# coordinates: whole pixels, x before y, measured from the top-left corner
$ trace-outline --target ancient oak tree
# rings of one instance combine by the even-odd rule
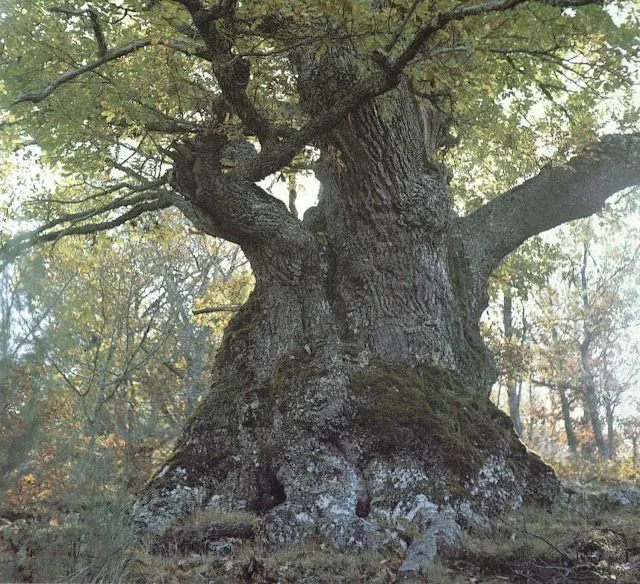
[[[18,0],[1,12],[4,110],[2,128],[4,144],[34,154],[60,174],[59,189],[36,195],[23,216],[39,226],[4,243],[7,258],[36,243],[110,228],[152,211],[175,205],[202,232],[240,244],[256,275],[255,291],[225,332],[212,390],[186,426],[171,458],[157,473],[134,505],[137,522],[156,531],[199,505],[225,509],[245,509],[264,515],[263,538],[281,544],[312,534],[345,548],[400,544],[408,521],[419,533],[446,516],[450,527],[525,501],[552,501],[559,487],[553,471],[519,442],[509,419],[490,405],[487,395],[497,371],[478,331],[490,276],[503,259],[528,238],[558,224],[597,212],[609,197],[640,182],[640,137],[632,133],[633,105],[627,98],[635,62],[637,14],[627,2],[604,4],[587,0],[492,0],[456,3],[450,0],[313,0],[287,1],[119,0],[97,3]],[[318,203],[300,218],[261,186],[265,177],[312,172],[321,184]],[[620,104],[621,114],[606,119],[619,133],[603,135],[596,115],[606,94]],[[489,189],[491,171],[509,183],[501,194]]]

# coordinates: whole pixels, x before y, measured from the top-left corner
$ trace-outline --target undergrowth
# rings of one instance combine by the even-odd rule
[[[198,552],[179,553],[175,550],[153,553],[153,542],[138,540],[126,518],[127,497],[115,495],[108,498],[100,486],[101,474],[109,470],[94,462],[93,473],[76,482],[77,490],[66,498],[67,509],[38,518],[6,520],[0,529],[0,581],[31,582],[118,582],[184,584],[198,583],[309,584],[358,583],[391,584],[396,582],[403,557],[377,552],[350,553],[335,551],[328,542],[310,541],[274,552],[252,541],[227,536]],[[637,584],[640,571],[640,517],[637,505],[617,505],[603,495],[604,477],[619,487],[625,474],[599,475],[603,467],[588,474],[569,473],[573,487],[595,475],[588,488],[571,490],[564,503],[551,508],[528,507],[494,518],[489,528],[468,526],[460,542],[426,567],[415,581],[436,584],[495,584],[509,582],[528,584],[567,582],[601,582]],[[259,531],[259,519],[250,514],[198,511],[191,517],[178,523],[176,529],[198,529],[213,525],[232,525],[251,524]],[[73,500],[82,500],[82,505],[72,507]]]

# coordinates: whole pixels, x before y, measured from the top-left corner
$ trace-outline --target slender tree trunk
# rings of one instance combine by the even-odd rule
[[[614,413],[615,407],[610,399],[605,399],[605,414],[607,426],[607,455],[610,460],[615,460],[616,456],[615,430],[614,426],[615,418]]]
[[[507,387],[508,402],[509,408],[509,413],[516,431],[520,436],[522,433],[522,426],[520,416],[520,396],[517,385],[517,381],[512,372],[507,377],[506,383]],[[508,286],[504,291],[503,312],[503,322],[505,339],[508,344],[512,342],[513,338],[513,331],[512,306],[513,302],[511,290]]]
[[[590,355],[588,350],[589,342],[586,341],[581,344],[581,350],[583,370],[583,391],[586,405],[588,412],[588,417],[594,436],[594,440],[597,448],[598,454],[601,458],[607,458],[607,448],[601,424],[597,390],[591,369],[590,360]]]
[[[514,425],[516,432],[521,436],[522,430],[520,415],[520,394],[516,383],[512,382],[507,387],[507,391],[508,395],[510,416]]]
[[[591,350],[591,345],[593,341],[593,335],[589,327],[586,317],[583,329],[583,339],[580,345],[580,352],[583,377],[583,391],[590,423],[592,428],[597,449],[600,458],[607,458],[608,455],[600,418],[598,392],[592,367]],[[581,269],[581,286],[583,305],[587,313],[590,306],[587,284],[587,267],[589,248],[585,241],[583,251],[583,257]]]
[[[561,402],[561,408],[565,433],[570,454],[572,459],[577,459],[578,455],[578,441],[573,426],[573,422],[571,418],[571,406],[567,394],[567,387],[561,384],[557,387]]]

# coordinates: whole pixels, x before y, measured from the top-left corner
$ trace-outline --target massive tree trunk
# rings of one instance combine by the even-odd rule
[[[251,184],[235,182],[217,167],[215,141],[201,141],[176,163],[175,185],[197,204],[200,224],[216,221],[218,212],[232,218],[237,209],[225,201],[241,200],[245,233],[235,232],[233,220],[216,224],[212,232],[240,242],[254,269],[257,287],[224,335],[212,390],[184,430],[173,456],[153,479],[137,503],[137,518],[155,530],[198,505],[227,509],[248,509],[265,515],[265,539],[279,544],[311,535],[323,535],[340,547],[378,546],[387,541],[398,541],[408,519],[421,531],[444,508],[460,520],[519,504],[525,499],[550,502],[559,488],[552,470],[520,443],[507,416],[492,406],[487,398],[497,370],[481,339],[477,322],[487,303],[486,278],[472,262],[479,250],[463,238],[464,230],[451,212],[447,182],[427,147],[430,130],[406,83],[353,113],[323,139],[317,175],[322,184],[319,205],[306,213],[303,223],[287,213],[285,207]],[[251,220],[258,209],[262,220]]]
[[[446,177],[434,160],[439,125],[432,115],[419,106],[407,81],[392,77],[379,83],[392,89],[370,100],[343,46],[321,55],[296,55],[302,107],[311,119],[310,128],[325,128],[327,119],[334,122],[330,129],[316,134],[320,156],[315,173],[322,185],[318,204],[301,220],[252,182],[287,149],[259,123],[252,110],[241,110],[263,144],[260,155],[247,143],[232,142],[214,130],[176,148],[173,187],[184,196],[183,212],[203,230],[241,245],[255,272],[256,290],[225,332],[212,390],[186,426],[171,459],[160,469],[136,502],[136,519],[155,531],[199,505],[223,509],[246,509],[264,515],[264,540],[280,545],[308,536],[321,536],[343,549],[402,544],[408,521],[417,533],[426,530],[439,512],[459,524],[529,501],[551,502],[560,486],[552,470],[521,444],[508,417],[492,406],[487,398],[497,370],[481,339],[478,322],[487,304],[487,279],[502,259],[528,237],[565,220],[592,213],[618,187],[638,174],[624,162],[600,164],[612,173],[610,185],[585,193],[575,168],[599,172],[592,156],[572,161],[572,168],[549,169],[465,218],[452,213]],[[235,167],[220,163],[232,157]]]
[[[305,26],[306,11],[242,10],[252,2],[176,0],[192,21],[157,14],[163,30],[113,49],[106,46],[102,28],[92,10],[59,11],[76,18],[92,15],[100,57],[62,73],[41,91],[22,95],[14,103],[40,103],[60,87],[140,50],[166,47],[198,61],[184,81],[199,89],[189,104],[162,98],[169,86],[152,90],[162,124],[144,122],[148,107],[141,102],[140,118],[120,136],[125,143],[143,128],[198,136],[173,143],[172,191],[151,192],[166,180],[153,181],[91,211],[69,212],[14,241],[6,252],[13,255],[32,242],[107,229],[148,211],[175,205],[203,232],[240,244],[257,279],[254,292],[225,333],[210,394],[200,403],[185,428],[170,460],[158,471],[134,505],[138,523],[156,531],[198,506],[251,510],[265,516],[263,538],[277,544],[316,534],[343,548],[401,544],[408,521],[418,534],[443,515],[451,527],[529,500],[550,502],[559,490],[554,472],[521,444],[508,418],[487,400],[497,369],[481,338],[478,322],[487,304],[488,278],[504,257],[531,236],[569,220],[594,214],[614,192],[640,182],[640,139],[636,136],[610,136],[561,166],[548,168],[463,218],[453,213],[445,174],[434,159],[442,129],[428,99],[417,99],[405,70],[418,59],[426,73],[433,66],[433,92],[465,84],[465,67],[450,70],[456,82],[438,87],[436,57],[442,47],[476,51],[448,25],[513,9],[525,0],[503,0],[424,9],[432,15],[415,14],[419,1],[383,35],[384,45],[375,47],[378,23],[360,31],[323,9]],[[294,157],[309,146],[320,152],[315,172],[322,185],[319,203],[301,219],[256,184],[275,172],[295,167]],[[145,179],[146,146],[130,158],[130,177]],[[550,8],[574,7],[597,0],[552,0]],[[114,85],[131,78],[114,70]],[[185,39],[165,38],[173,26]],[[384,8],[388,2],[373,0],[371,10]],[[108,130],[122,129],[119,114]]]

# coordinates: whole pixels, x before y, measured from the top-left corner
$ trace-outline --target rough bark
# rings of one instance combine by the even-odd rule
[[[232,142],[214,130],[176,148],[172,184],[184,197],[183,210],[200,228],[241,245],[256,275],[256,290],[225,332],[212,390],[185,428],[171,459],[160,469],[136,502],[135,515],[140,524],[156,532],[200,505],[215,509],[245,509],[264,516],[263,540],[278,546],[309,536],[322,536],[341,548],[406,546],[406,524],[423,534],[434,521],[468,523],[527,501],[550,502],[560,486],[552,470],[521,444],[509,419],[490,404],[487,397],[497,370],[482,341],[477,321],[487,304],[487,282],[492,268],[521,241],[553,224],[545,208],[553,205],[557,223],[584,212],[586,194],[576,192],[562,170],[550,169],[467,218],[456,218],[451,211],[446,179],[434,159],[435,129],[413,96],[410,84],[402,80],[393,91],[359,105],[316,142],[322,152],[315,173],[321,183],[320,202],[299,220],[239,170],[258,154],[248,142]],[[311,117],[334,106],[354,89],[355,77],[348,50],[335,46],[319,59],[298,53],[301,106]],[[620,179],[607,176],[609,195],[622,186]],[[230,158],[239,164],[231,169],[220,162]],[[634,174],[619,161],[616,172],[625,167],[628,180]],[[597,192],[598,208],[604,199],[604,187]],[[565,193],[565,206],[555,201],[559,193]]]
[[[434,157],[440,127],[433,106],[418,102],[403,71],[450,23],[514,8],[527,0],[497,0],[461,5],[430,15],[405,39],[401,27],[383,50],[364,51],[326,24],[330,47],[320,50],[303,40],[318,31],[292,31],[276,53],[293,66],[302,118],[273,120],[248,91],[252,65],[234,38],[235,16],[243,3],[229,1],[175,0],[189,13],[199,45],[193,50],[171,40],[165,44],[209,63],[219,91],[212,98],[210,118],[201,127],[177,127],[198,137],[174,145],[171,191],[101,206],[102,213],[132,206],[125,214],[99,223],[74,225],[84,216],[68,215],[30,235],[43,241],[74,233],[87,233],[119,224],[145,211],[176,204],[201,231],[239,244],[254,268],[256,289],[225,332],[211,390],[187,424],[173,454],[137,500],[133,514],[142,526],[157,531],[199,506],[221,509],[246,509],[265,516],[261,538],[276,545],[315,535],[344,548],[407,544],[406,523],[418,534],[414,558],[450,539],[435,526],[449,525],[448,536],[461,524],[530,500],[550,502],[560,487],[552,470],[520,443],[510,421],[487,401],[497,369],[481,338],[478,322],[487,304],[488,277],[501,260],[527,238],[564,221],[592,214],[612,193],[640,181],[640,139],[636,136],[611,136],[562,167],[549,168],[466,217],[456,217],[451,209],[447,181]],[[311,145],[321,152],[316,174],[322,185],[319,204],[301,220],[255,183],[290,164],[300,150]],[[42,91],[21,96],[17,101],[39,103],[63,85],[149,46],[158,40],[143,39],[109,50],[96,17],[92,20],[100,58],[62,74]],[[274,14],[242,23],[253,36],[276,17],[277,28],[289,26]],[[546,0],[551,7],[581,6],[597,0]],[[241,131],[233,132],[221,121],[231,115]],[[386,3],[371,2],[374,10]],[[63,222],[73,226],[55,230]]]
[[[321,54],[303,47],[290,56],[298,75],[300,107],[311,121],[288,138],[245,101],[244,86],[233,84],[228,44],[216,34],[215,20],[201,15],[201,3],[194,0],[187,5],[210,51],[223,94],[233,102],[238,116],[262,145],[259,155],[249,141],[231,140],[213,127],[194,140],[175,146],[172,186],[185,198],[180,208],[201,229],[241,245],[257,277],[255,290],[225,332],[212,390],[187,424],[172,456],[137,499],[134,514],[141,525],[157,531],[199,506],[220,509],[245,509],[265,516],[260,538],[277,546],[310,536],[321,537],[342,548],[407,546],[406,526],[425,535],[432,524],[460,525],[529,501],[551,502],[560,486],[552,470],[521,444],[509,419],[490,404],[488,397],[497,369],[482,340],[477,322],[487,304],[488,275],[504,256],[530,235],[600,206],[606,197],[639,176],[623,159],[586,165],[579,156],[572,164],[581,165],[580,184],[561,169],[550,169],[471,215],[460,219],[452,213],[446,178],[433,158],[439,124],[417,101],[409,83],[391,61],[362,78],[350,47],[336,43]],[[311,138],[321,153],[315,173],[321,184],[319,203],[300,220],[253,182],[287,161]],[[603,187],[583,193],[597,165],[606,170]],[[619,138],[637,149],[637,140]]]
[[[183,432],[173,456],[151,482],[136,504],[136,517],[149,528],[158,530],[199,505],[220,509],[247,509],[265,516],[264,540],[279,545],[312,535],[325,537],[341,548],[403,546],[407,520],[422,532],[442,513],[467,523],[526,500],[551,501],[559,486],[552,470],[520,443],[509,419],[491,405],[486,397],[497,372],[480,338],[477,319],[479,304],[467,282],[468,265],[454,236],[446,180],[432,158],[430,130],[407,82],[350,115],[323,139],[317,173],[322,185],[319,204],[300,221],[258,187],[221,168],[218,158],[231,147],[218,136],[203,137],[177,151],[174,184],[194,207],[189,212],[213,233],[241,244],[256,274],[256,290],[225,333],[213,388]],[[310,88],[324,87],[328,95],[312,91],[304,105],[311,112],[318,103],[348,89],[332,67],[308,68]]]
[[[607,199],[617,192],[640,183],[640,135],[608,135],[586,150],[580,153],[563,165],[546,167],[537,175],[497,197],[470,215],[457,220],[454,225],[454,234],[458,239],[468,263],[469,281],[473,288],[479,316],[486,305],[486,293],[485,284],[489,276],[505,257],[528,238],[565,222],[589,216],[602,209]]]

